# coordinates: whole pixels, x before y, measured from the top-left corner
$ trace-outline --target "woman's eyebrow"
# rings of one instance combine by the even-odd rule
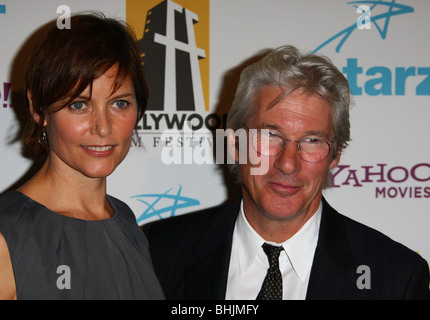
[[[121,98],[133,97],[134,99],[134,94],[130,92],[126,92],[124,93],[114,94],[108,99],[113,100]]]

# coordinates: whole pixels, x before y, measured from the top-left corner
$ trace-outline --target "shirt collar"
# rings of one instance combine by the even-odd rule
[[[303,281],[306,279],[310,272],[317,243],[320,223],[322,210],[322,201],[315,213],[303,226],[298,232],[289,239],[282,243],[277,244],[266,241],[253,229],[247,220],[244,213],[242,200],[238,217],[236,224],[236,230],[239,241],[239,272],[242,273],[250,267],[258,253],[263,251],[261,246],[265,242],[276,245],[282,245],[287,256],[286,263],[291,262],[292,267],[299,278]]]

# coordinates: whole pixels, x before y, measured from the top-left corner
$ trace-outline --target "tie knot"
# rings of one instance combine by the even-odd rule
[[[283,249],[283,247],[281,246],[273,246],[266,243],[265,242],[262,246],[262,247],[268,258],[270,268],[274,267],[275,268],[279,268],[279,257],[280,253]]]

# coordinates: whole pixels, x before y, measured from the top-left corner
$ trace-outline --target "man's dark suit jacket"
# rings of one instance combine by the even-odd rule
[[[348,218],[335,211],[324,199],[318,242],[310,275],[306,299],[429,299],[429,270],[427,262],[417,254],[404,246],[390,239],[381,233]],[[228,205],[163,220],[150,224],[143,229],[148,239],[155,269],[165,293],[167,299],[190,299],[223,300],[225,296],[234,225],[239,211],[240,200]],[[370,288],[360,289],[356,282],[370,284]],[[362,265],[369,266],[366,272],[357,268]],[[363,277],[367,276],[371,276],[363,282]]]

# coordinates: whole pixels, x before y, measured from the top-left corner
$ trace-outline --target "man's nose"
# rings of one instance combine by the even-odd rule
[[[277,158],[274,163],[274,166],[284,174],[291,174],[295,172],[299,169],[300,163],[299,155],[297,150],[298,148],[297,142],[291,141],[286,141],[285,147],[281,151],[277,156]]]

